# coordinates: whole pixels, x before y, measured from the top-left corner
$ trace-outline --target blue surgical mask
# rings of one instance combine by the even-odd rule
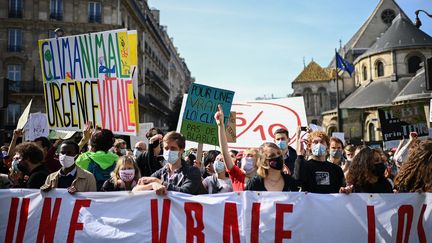
[[[179,157],[179,151],[164,150],[163,155],[164,159],[170,164],[175,164]]]
[[[324,144],[318,143],[317,144],[313,144],[312,149],[312,154],[317,157],[325,156],[326,154],[326,146],[322,145]]]
[[[134,158],[138,158],[143,152],[137,149],[134,149],[133,153],[134,157]]]
[[[283,140],[279,140],[279,142],[278,140],[276,144],[281,150],[285,150],[286,149],[288,145],[287,146],[287,141]]]
[[[127,149],[122,148],[120,151],[120,152],[122,155],[126,155],[127,153]]]
[[[223,161],[219,160],[215,160],[213,164],[214,170],[217,172],[215,173],[219,173],[225,171],[225,163]]]
[[[342,150],[336,149],[332,150],[331,148],[330,152],[330,156],[334,158],[341,158],[342,156]]]

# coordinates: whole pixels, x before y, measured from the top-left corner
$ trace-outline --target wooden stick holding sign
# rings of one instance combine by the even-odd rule
[[[205,144],[201,143],[198,143],[197,149],[197,153],[196,158],[194,165],[195,166],[199,168],[202,168],[203,151],[203,145]]]

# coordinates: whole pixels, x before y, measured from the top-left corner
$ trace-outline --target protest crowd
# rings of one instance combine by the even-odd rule
[[[142,140],[128,146],[124,140],[115,137],[112,131],[93,126],[90,122],[86,124],[81,136],[74,139],[50,141],[46,136],[30,141],[21,142],[23,134],[22,129],[15,129],[11,143],[1,147],[1,176],[0,185],[1,189],[16,188],[34,188],[46,192],[54,188],[65,188],[70,193],[100,191],[144,191],[153,190],[160,196],[172,191],[195,195],[249,190],[254,191],[300,191],[316,193],[377,193],[432,192],[432,140],[420,140],[415,133],[411,133],[408,141],[401,140],[399,146],[386,151],[365,146],[344,145],[342,141],[323,132],[306,129],[307,139],[300,138],[302,127],[298,127],[291,147],[288,130],[281,128],[274,131],[274,141],[264,143],[258,148],[251,148],[241,151],[229,150],[224,123],[223,109],[219,106],[214,118],[218,127],[219,150],[203,151],[194,147],[186,151],[186,138],[180,133],[172,131],[165,134],[158,128],[151,128],[146,134],[148,146]]]

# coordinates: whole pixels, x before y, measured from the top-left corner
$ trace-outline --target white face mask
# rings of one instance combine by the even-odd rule
[[[69,156],[61,154],[59,156],[59,161],[62,166],[62,167],[67,168],[71,167],[75,163],[74,158],[73,156]]]
[[[122,155],[126,155],[127,154],[127,150],[125,149],[121,149],[120,152]]]
[[[249,173],[253,171],[254,169],[254,159],[250,157],[244,157],[241,162],[244,170],[245,170],[246,173]]]
[[[219,160],[215,160],[213,164],[214,170],[217,172],[215,173],[219,173],[225,171],[225,165],[223,161]]]
[[[175,164],[179,157],[179,151],[164,150],[163,155],[164,159],[170,164]]]

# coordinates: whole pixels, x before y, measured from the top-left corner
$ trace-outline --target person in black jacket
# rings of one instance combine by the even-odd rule
[[[136,162],[140,170],[141,177],[147,177],[151,175],[158,170],[162,168],[161,158],[160,156],[161,148],[160,144],[163,138],[163,133],[160,129],[152,128],[147,132],[146,136],[149,141],[148,150],[142,153],[136,158]]]
[[[200,170],[197,167],[188,165],[182,158],[182,155],[184,151],[186,140],[182,134],[175,132],[168,132],[163,139],[163,156],[166,162],[167,162],[165,166],[154,173],[149,177],[144,177],[140,179],[137,186],[132,191],[153,190],[159,195],[166,194],[167,191],[176,191],[196,195],[202,193],[204,189],[203,188]]]
[[[341,192],[348,192],[371,193],[393,193],[392,186],[388,179],[383,175],[386,169],[386,165],[382,159],[379,151],[368,147],[366,147],[361,149],[359,153],[354,157],[351,165],[347,175],[347,184],[348,186],[342,189]]]
[[[274,133],[274,141],[277,146],[282,150],[282,153],[284,161],[285,166],[288,167],[290,174],[294,173],[295,162],[297,158],[297,154],[295,149],[288,145],[290,141],[288,130],[287,130],[283,128],[278,128]]]
[[[257,162],[258,167],[256,176],[249,180],[244,190],[261,191],[298,191],[298,186],[296,181],[289,175],[282,172],[284,164],[283,156],[281,149],[277,145],[273,143],[268,142],[261,145],[260,150],[261,155]]]
[[[43,163],[44,155],[41,147],[39,147],[36,143],[32,142],[25,142],[18,145],[15,149],[15,153],[14,160],[18,161],[17,167],[19,171],[28,176],[28,180],[21,181],[13,180],[13,176],[9,177],[12,179],[13,187],[24,188],[29,188],[38,189],[44,184],[47,177],[50,173],[47,167]]]

